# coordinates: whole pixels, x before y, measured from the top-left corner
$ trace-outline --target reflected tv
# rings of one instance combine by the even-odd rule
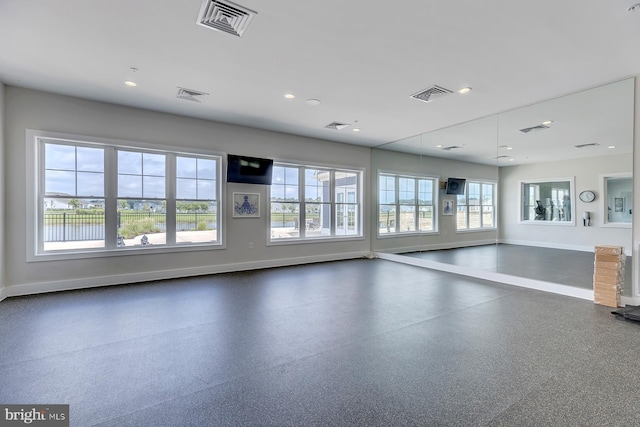
[[[446,190],[446,194],[455,195],[464,195],[465,193],[466,179],[460,178],[449,178],[447,181]]]

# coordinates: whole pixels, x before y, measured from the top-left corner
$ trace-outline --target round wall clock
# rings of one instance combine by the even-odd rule
[[[579,195],[580,200],[587,203],[591,202],[595,200],[596,196],[594,192],[590,190],[584,190],[586,191],[582,191]]]

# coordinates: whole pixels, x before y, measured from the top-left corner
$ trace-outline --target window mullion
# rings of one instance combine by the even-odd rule
[[[394,232],[398,233],[400,229],[399,226],[401,214],[400,199],[399,189],[400,191],[399,181],[400,177],[395,175],[394,180],[394,191],[395,195],[396,213],[396,217],[394,227]]]
[[[172,153],[166,153],[165,170],[165,204],[166,208],[165,217],[166,241],[166,245],[174,245],[176,242],[176,232],[177,228],[176,223],[176,211],[177,213],[176,198],[177,173],[176,162],[176,155]]]
[[[104,147],[105,193],[105,249],[113,249],[117,248],[118,227],[117,218],[118,213],[117,208],[117,150],[113,147]]]
[[[305,167],[298,167],[298,190],[299,212],[299,235],[301,239],[306,239],[306,205],[305,201],[306,169]]]
[[[415,177],[414,182],[414,229],[416,232],[420,232],[420,210],[419,189],[419,185],[420,179]]]
[[[330,236],[337,236],[338,211],[337,206],[337,201],[335,195],[336,191],[335,170],[329,170],[329,201],[331,222],[330,227]]]

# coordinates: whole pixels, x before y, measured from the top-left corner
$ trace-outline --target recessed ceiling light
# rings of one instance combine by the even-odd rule
[[[617,147],[615,145],[611,145],[607,147],[610,149],[613,149]]]
[[[511,150],[514,148],[512,147],[506,147],[506,150]]]
[[[129,81],[125,81],[124,84],[130,87],[135,87],[138,85],[135,82],[131,81],[127,80]]]
[[[354,127],[353,132],[360,132],[361,129],[359,128],[355,128]]]
[[[444,146],[440,144],[435,146],[437,147],[435,148],[441,148]]]
[[[462,94],[466,94],[470,92],[473,89],[470,87],[465,87],[458,90],[458,93]]]
[[[509,161],[514,161],[514,159],[512,158],[510,158]]]
[[[288,93],[283,96],[287,99],[294,99],[295,97],[295,95],[290,93]]]
[[[311,106],[316,106],[320,105],[321,101],[317,99],[308,99],[304,102],[308,105]]]
[[[554,122],[550,120],[548,120],[541,123],[544,125],[548,125]]]

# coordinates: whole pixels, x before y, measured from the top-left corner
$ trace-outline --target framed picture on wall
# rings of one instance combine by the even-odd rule
[[[260,193],[233,193],[233,218],[256,218],[260,217]]]
[[[454,207],[454,200],[452,199],[443,199],[442,215],[445,216],[449,216],[453,215]]]

